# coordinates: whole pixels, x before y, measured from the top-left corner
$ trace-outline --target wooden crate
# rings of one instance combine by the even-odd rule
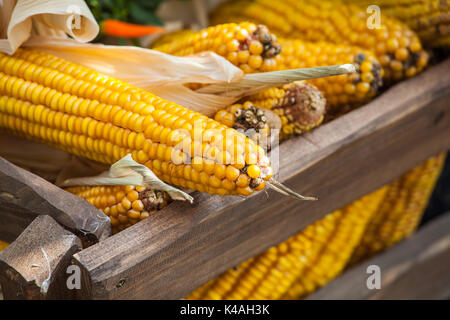
[[[55,289],[62,297],[92,299],[175,299],[182,298],[208,280],[243,261],[285,240],[328,213],[392,181],[427,158],[450,148],[450,58],[418,76],[394,86],[372,102],[309,133],[283,143],[278,149],[280,157],[278,180],[301,194],[318,196],[319,202],[304,202],[288,198],[269,190],[246,198],[212,196],[195,192],[195,204],[175,202],[156,214],[116,235],[104,239],[98,230],[78,231],[96,220],[96,209],[85,202],[4,161],[0,162],[0,235],[7,234],[6,240],[13,240],[38,214],[48,214],[77,235],[89,235],[92,242],[100,238],[100,242],[82,250],[76,241],[64,243],[66,250],[75,250],[70,263],[80,267],[82,274],[82,289],[69,292]],[[4,259],[4,254],[0,254],[0,280],[8,286],[11,281],[4,274],[14,272],[14,255]],[[53,269],[56,280],[66,260],[63,255]],[[41,220],[29,227],[45,229],[53,222]],[[24,285],[30,285],[30,279],[39,278],[39,274],[29,274],[21,280]],[[14,297],[16,287],[10,286],[4,298]],[[19,244],[30,243],[28,238],[22,237]],[[59,230],[59,235],[64,235],[66,230]]]

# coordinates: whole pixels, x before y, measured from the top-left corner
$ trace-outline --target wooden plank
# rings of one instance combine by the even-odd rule
[[[282,196],[272,191],[259,193],[248,198],[212,196],[196,193],[194,205],[175,203],[147,219],[106,240],[75,255],[74,259],[84,272],[86,297],[111,299],[130,298],[152,299],[181,298],[211,278],[299,232],[303,228],[332,211],[392,181],[406,171],[433,155],[450,148],[450,59],[417,77],[393,87],[371,103],[296,139],[285,142],[279,147],[280,163],[279,180],[301,194],[319,196],[318,202],[302,202]]]
[[[81,236],[88,242],[96,242],[96,239],[102,239],[110,235],[110,225],[109,218],[86,201],[61,189],[41,178],[15,165],[0,157],[0,234],[2,234],[2,240],[12,242],[33,220],[36,216],[45,214],[51,216],[61,224],[77,233]]]
[[[450,275],[449,271],[450,261],[450,212],[431,221],[408,239],[400,243],[388,250],[354,267],[312,295],[307,299],[450,299]],[[367,269],[371,264],[380,267],[381,283],[380,289],[368,289],[366,283],[368,276]]]
[[[48,215],[41,215],[36,218],[13,243],[0,253],[0,280],[4,298],[9,299],[32,300],[73,298],[74,292],[67,287],[66,282],[67,275],[66,270],[69,265],[73,254],[81,250],[81,242],[79,238],[62,227]]]

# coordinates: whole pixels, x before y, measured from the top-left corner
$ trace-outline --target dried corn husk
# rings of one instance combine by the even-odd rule
[[[36,34],[47,35],[62,37],[69,35],[76,40],[85,42],[93,40],[99,32],[99,27],[86,4],[83,0],[42,0],[38,1],[34,0],[2,0],[0,4],[0,51],[11,54],[24,42],[29,38],[32,33]]]
[[[149,168],[133,160],[130,153],[118,161],[111,165],[110,169],[96,176],[74,178],[68,179],[60,183],[59,186],[64,187],[90,185],[94,186],[103,185],[125,185],[144,186],[156,190],[164,191],[168,193],[173,200],[187,200],[192,203],[193,199],[190,195],[161,181]]]

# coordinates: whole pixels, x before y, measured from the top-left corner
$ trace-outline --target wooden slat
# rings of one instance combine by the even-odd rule
[[[86,241],[93,241],[96,239],[102,239],[110,235],[110,222],[107,216],[84,200],[59,188],[34,174],[14,165],[0,156],[0,230],[1,240],[11,242],[39,215],[50,215],[61,224],[69,228],[75,232],[82,230]]]
[[[79,238],[62,227],[52,218],[47,215],[41,215],[36,218],[13,243],[0,253],[0,276],[1,290],[5,299],[35,300],[50,299],[69,299],[75,297],[75,291],[68,288],[67,283],[67,269],[74,253],[81,250],[81,242]]]
[[[449,271],[450,261],[450,212],[433,220],[427,224],[414,235],[386,251],[354,267],[312,295],[307,299],[450,299],[450,275]],[[368,277],[367,268],[372,264],[380,267],[381,283],[380,289],[368,289],[366,283]]]
[[[450,148],[450,59],[417,77],[397,85],[369,104],[296,139],[285,142],[279,147],[280,163],[279,180],[301,194],[319,196],[318,202],[302,202],[282,196],[272,191],[262,192],[248,198],[212,196],[196,193],[194,205],[175,203],[144,221],[74,256],[76,263],[83,268],[86,284],[84,297],[114,299],[126,298],[171,299],[184,297],[195,288],[224,271],[282,241],[328,213],[392,181],[406,171],[433,155]]]

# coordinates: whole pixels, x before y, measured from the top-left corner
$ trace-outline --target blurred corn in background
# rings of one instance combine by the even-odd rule
[[[271,31],[280,36],[317,42],[322,41],[338,44],[354,45],[371,51],[375,54],[382,66],[384,71],[383,77],[388,82],[398,81],[405,78],[410,77],[422,71],[427,64],[428,55],[423,49],[420,41],[416,34],[406,25],[396,19],[382,15],[380,24],[368,29],[368,17],[366,10],[354,5],[344,4],[338,1],[316,0],[282,0],[278,1],[262,0],[233,0],[222,3],[212,14],[210,21],[214,24],[243,21],[249,21],[265,24]]]
[[[443,47],[450,48],[450,2],[447,0],[402,0],[398,1],[382,0],[342,0],[343,2],[360,6],[362,8],[366,8],[373,5],[379,6],[383,14],[396,18],[403,22],[416,32],[425,45],[433,47]]]
[[[4,250],[9,244],[5,242],[0,240],[0,251]]]
[[[445,161],[445,153],[427,160],[392,183],[328,215],[306,228],[298,234],[254,258],[248,260],[208,282],[187,297],[189,299],[297,299],[305,297],[338,276],[346,267],[393,245],[408,236],[416,229],[425,209]]]

